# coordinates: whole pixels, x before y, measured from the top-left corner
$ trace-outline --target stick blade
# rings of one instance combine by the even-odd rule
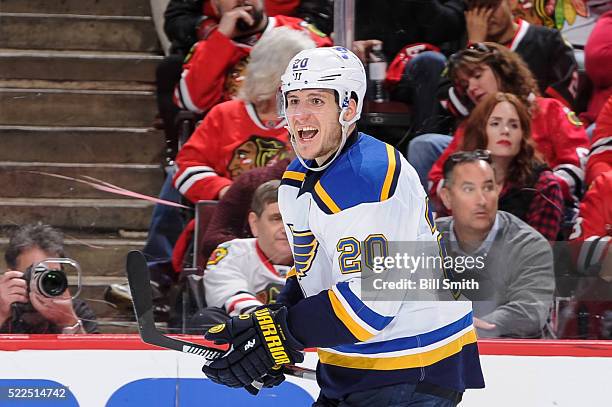
[[[126,268],[132,299],[142,341],[151,345],[200,356],[209,361],[213,361],[225,355],[226,351],[174,338],[169,337],[157,330],[154,319],[153,310],[152,292],[150,282],[150,276],[146,259],[143,253],[139,251],[130,251],[127,257]],[[286,372],[290,375],[307,379],[316,380],[316,371],[298,366],[287,366]]]
[[[126,270],[135,313],[139,322],[144,317],[147,312],[152,312],[153,307],[152,300],[152,292],[150,284],[150,279],[148,267],[145,256],[142,252],[134,250],[129,252],[127,258]]]
[[[128,253],[126,264],[126,271],[129,283],[131,294],[140,334],[142,341],[148,344],[160,347],[198,355],[210,360],[214,360],[222,356],[225,352],[220,350],[189,342],[169,337],[160,332],[155,325],[153,310],[152,294],[149,271],[145,256],[139,251],[132,251]]]

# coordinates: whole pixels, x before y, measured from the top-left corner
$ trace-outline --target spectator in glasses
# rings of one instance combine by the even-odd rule
[[[463,151],[486,150],[490,153],[492,165],[495,170],[495,182],[500,191],[498,204],[500,209],[513,214],[527,223],[549,240],[555,240],[559,232],[563,215],[563,199],[559,181],[549,169],[536,150],[531,135],[531,120],[528,109],[516,96],[506,93],[496,93],[487,96],[485,100],[476,107],[466,122],[465,133],[461,146]]]
[[[473,267],[463,269],[460,274],[456,266],[453,278],[471,280],[479,283],[475,289],[463,291],[463,295],[473,301],[474,323],[479,337],[512,337],[527,338],[540,337],[551,305],[554,291],[553,257],[551,247],[545,239],[530,226],[512,214],[498,210],[499,195],[500,189],[497,184],[495,171],[491,164],[491,158],[487,151],[478,150],[467,152],[463,151],[451,155],[444,164],[444,186],[440,193],[445,206],[452,212],[454,216],[436,219],[436,224],[443,237],[447,255],[455,258],[454,264],[459,265],[458,259],[474,258]]]

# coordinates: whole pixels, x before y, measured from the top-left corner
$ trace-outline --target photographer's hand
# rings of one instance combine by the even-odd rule
[[[0,277],[0,326],[11,316],[11,304],[18,302],[26,303],[28,302],[26,281],[22,279],[23,273],[18,271],[9,270]]]
[[[39,293],[36,287],[32,284],[30,292],[30,300],[34,308],[47,320],[57,325],[61,328],[73,326],[78,322],[78,318],[73,308],[70,294],[68,290],[67,290],[60,296],[52,298],[46,297]]]
[[[242,7],[237,7],[223,14],[218,26],[218,31],[230,39],[245,33],[241,31],[236,27],[239,20],[244,21],[250,28],[255,22],[250,13],[252,6],[244,6]]]

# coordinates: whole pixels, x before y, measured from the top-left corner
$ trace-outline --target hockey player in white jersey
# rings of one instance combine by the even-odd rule
[[[208,377],[217,382],[236,387],[249,385],[253,380],[279,375],[278,365],[302,361],[301,349],[318,347],[319,363],[316,374],[322,391],[314,406],[390,406],[397,405],[456,406],[466,388],[484,388],[472,318],[471,303],[455,301],[373,301],[362,298],[362,254],[376,247],[385,249],[390,241],[437,243],[438,233],[416,172],[394,148],[356,130],[365,95],[366,81],[364,67],[355,55],[342,46],[302,51],[293,58],[282,78],[282,105],[297,158],[285,171],[279,192],[279,205],[294,257],[294,265],[277,305],[264,307],[244,319],[236,317],[208,331],[205,338],[231,344],[235,351],[203,368]]]

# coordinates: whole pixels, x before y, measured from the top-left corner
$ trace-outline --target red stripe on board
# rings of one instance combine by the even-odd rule
[[[144,350],[158,350],[161,348],[143,343],[138,334],[108,334],[98,335],[88,334],[66,335],[38,334],[40,335],[0,335],[0,351],[7,351],[30,350]],[[223,346],[215,345],[211,342],[205,340],[203,336],[195,335],[169,335],[169,336],[220,349],[227,349],[227,345]]]
[[[50,335],[0,335],[0,350],[5,351],[32,350],[151,350],[160,348],[143,343],[137,334],[125,335],[121,334],[93,335]],[[479,352],[483,355],[545,356],[605,357],[612,357],[612,341],[578,340],[548,340],[488,339],[478,341]],[[197,335],[169,335],[187,341],[222,349],[224,346],[217,346]]]
[[[612,357],[612,341],[582,340],[532,340],[510,339],[491,339],[487,340],[479,340],[478,345],[480,354],[485,355],[503,355],[526,356],[565,356],[588,357]]]

